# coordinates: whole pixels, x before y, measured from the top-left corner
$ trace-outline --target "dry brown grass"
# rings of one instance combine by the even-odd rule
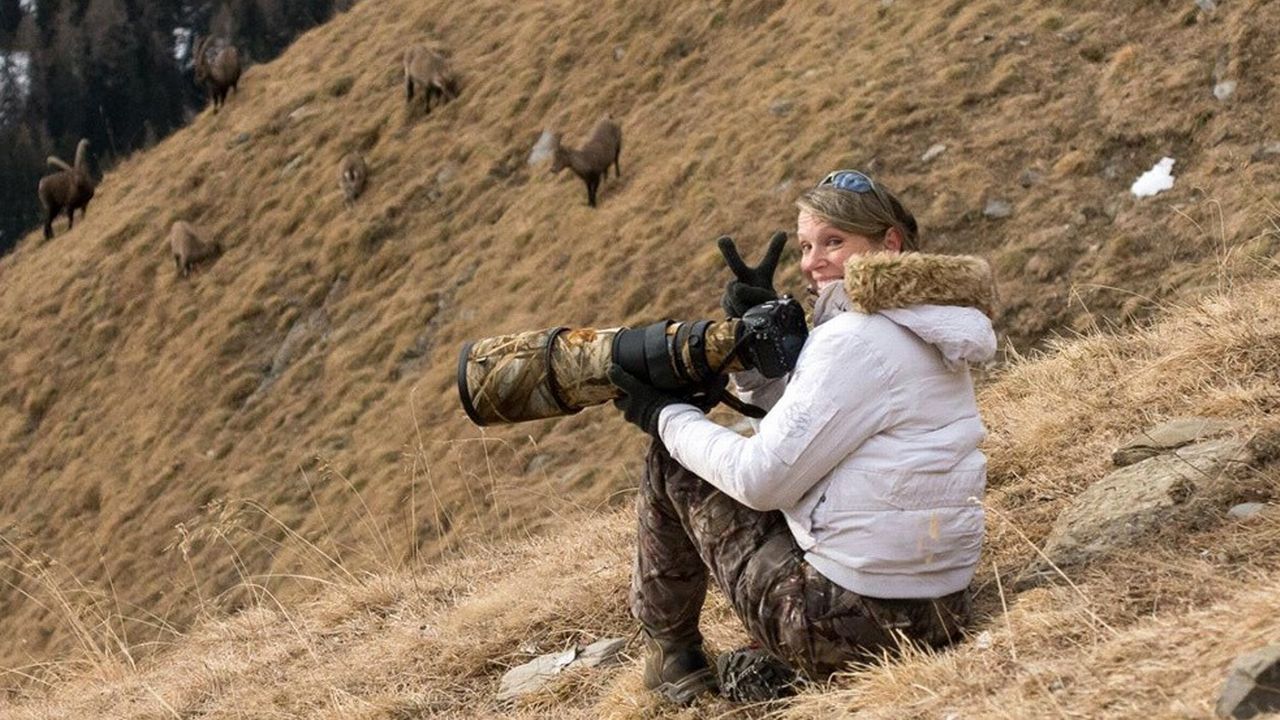
[[[1059,342],[1044,356],[1014,361],[986,385],[979,399],[989,426],[993,489],[986,498],[991,532],[977,584],[978,619],[965,643],[942,653],[917,652],[849,673],[776,706],[736,707],[712,698],[684,710],[660,706],[640,685],[639,643],[625,604],[633,537],[630,511],[566,514],[551,532],[523,540],[467,543],[449,560],[412,573],[351,574],[329,562],[323,590],[309,603],[283,607],[264,591],[237,617],[208,619],[168,650],[131,668],[101,666],[68,672],[47,688],[32,686],[0,708],[5,717],[306,717],[310,718],[541,717],[637,719],[711,717],[1065,717],[1076,718],[1209,717],[1229,664],[1238,654],[1273,641],[1280,611],[1280,516],[1274,505],[1248,521],[1229,521],[1224,512],[1235,500],[1280,496],[1280,472],[1273,466],[1237,480],[1238,495],[1218,497],[1210,515],[1193,526],[1061,575],[1056,582],[1032,587],[1017,582],[1052,519],[1079,489],[1104,475],[1118,437],[1170,417],[1201,413],[1229,419],[1242,435],[1275,422],[1280,351],[1280,280],[1270,278],[1170,311],[1168,317],[1144,328]],[[500,674],[536,655],[607,636],[631,637],[626,660],[617,667],[565,673],[543,691],[508,709],[493,700]],[[746,638],[720,596],[713,592],[703,621],[711,649],[731,648]]]
[[[1006,303],[999,326],[1020,349],[1052,333],[1140,320],[1156,308],[1273,271],[1279,162],[1251,155],[1273,137],[1280,6],[1261,0],[1222,3],[1211,19],[1188,5],[1053,2],[875,3],[499,2],[368,0],[301,39],[276,61],[247,70],[236,98],[104,177],[87,220],[48,244],[33,236],[0,262],[0,537],[1,664],[43,678],[48,662],[96,647],[117,658],[115,634],[142,660],[150,643],[174,643],[191,621],[315,593],[317,576],[333,583],[458,555],[470,535],[511,542],[626,501],[639,466],[640,438],[609,410],[480,433],[459,412],[453,386],[456,349],[465,339],[559,324],[608,325],[711,314],[725,276],[711,238],[730,231],[748,245],[791,223],[797,190],[837,165],[869,167],[916,209],[933,250],[985,253],[998,269]],[[1193,353],[1184,362],[1205,372],[1177,382],[1117,375],[1117,363],[1164,374],[1159,335],[1075,343],[1049,363],[1015,367],[990,396],[996,508],[1007,508],[1008,524],[993,523],[993,552],[1002,572],[1014,573],[1031,554],[1013,528],[1039,541],[1062,498],[1102,471],[1101,450],[1119,434],[1181,407],[1224,415],[1267,408],[1273,395],[1258,378],[1219,376],[1265,363],[1264,326],[1203,365]],[[552,179],[523,161],[542,127],[581,133],[606,110],[624,126],[623,178],[604,182],[599,211],[586,208],[577,179]],[[398,83],[399,52],[407,40],[428,38],[448,45],[463,76],[463,96],[426,118],[406,116]],[[162,239],[174,219],[194,221],[228,250],[186,282],[175,278]],[[370,160],[370,188],[348,213],[331,177],[341,155],[357,148]],[[1130,180],[1166,152],[1178,158],[1175,190],[1141,202],[1126,194]],[[1213,60],[1225,45],[1240,89],[1228,104],[1208,92]],[[1084,583],[1107,622],[1140,603]],[[23,556],[56,558],[64,572],[54,580],[24,572]],[[980,216],[987,198],[1010,199],[1016,214],[1001,223]],[[787,258],[779,286],[797,287],[796,263]],[[949,149],[928,165],[918,158],[935,141]],[[1026,168],[1042,174],[1028,189],[1017,181]],[[54,598],[81,586],[69,608]],[[37,682],[6,674],[6,687]]]

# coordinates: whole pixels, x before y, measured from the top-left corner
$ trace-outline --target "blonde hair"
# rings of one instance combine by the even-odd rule
[[[882,243],[886,232],[891,228],[896,228],[902,237],[902,252],[921,250],[917,223],[914,217],[902,204],[895,195],[877,181],[872,181],[870,189],[864,192],[841,190],[832,185],[821,185],[804,192],[795,203],[800,210],[806,211],[839,229],[865,236],[878,244]]]

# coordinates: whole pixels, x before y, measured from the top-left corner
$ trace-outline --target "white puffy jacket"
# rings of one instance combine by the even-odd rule
[[[968,364],[990,360],[995,350],[995,336],[988,317],[995,294],[987,264],[979,259],[915,254],[853,257],[846,267],[845,284],[826,287],[815,310],[815,326],[786,385],[735,378],[744,399],[770,409],[750,438],[717,425],[692,405],[670,405],[661,412],[659,429],[663,442],[678,462],[739,502],[759,511],[781,510],[807,561],[831,581],[860,594],[880,598],[935,598],[965,588],[974,576],[984,532],[983,510],[979,502],[985,488],[986,460],[977,447],[986,434],[977,410]]]

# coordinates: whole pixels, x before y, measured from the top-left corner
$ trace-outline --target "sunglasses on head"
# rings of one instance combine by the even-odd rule
[[[874,183],[868,176],[861,172],[852,170],[839,170],[830,173],[819,183],[818,187],[830,185],[840,190],[858,193],[864,193],[872,191],[874,187]]]

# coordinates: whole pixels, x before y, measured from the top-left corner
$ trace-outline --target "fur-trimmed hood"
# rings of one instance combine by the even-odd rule
[[[819,294],[814,313],[815,324],[819,324],[839,311],[850,310],[866,314],[879,314],[910,331],[939,350],[950,367],[985,362],[993,358],[996,348],[996,337],[990,320],[996,304],[995,285],[989,263],[977,257],[910,253],[875,253],[851,257],[845,266],[844,283],[828,286]]]
[[[901,308],[916,305],[938,305],[975,307],[991,319],[996,303],[995,284],[990,266],[985,260],[972,256],[956,256],[916,253],[875,253],[851,257],[845,264],[844,285],[852,307],[869,314],[888,308]]]

